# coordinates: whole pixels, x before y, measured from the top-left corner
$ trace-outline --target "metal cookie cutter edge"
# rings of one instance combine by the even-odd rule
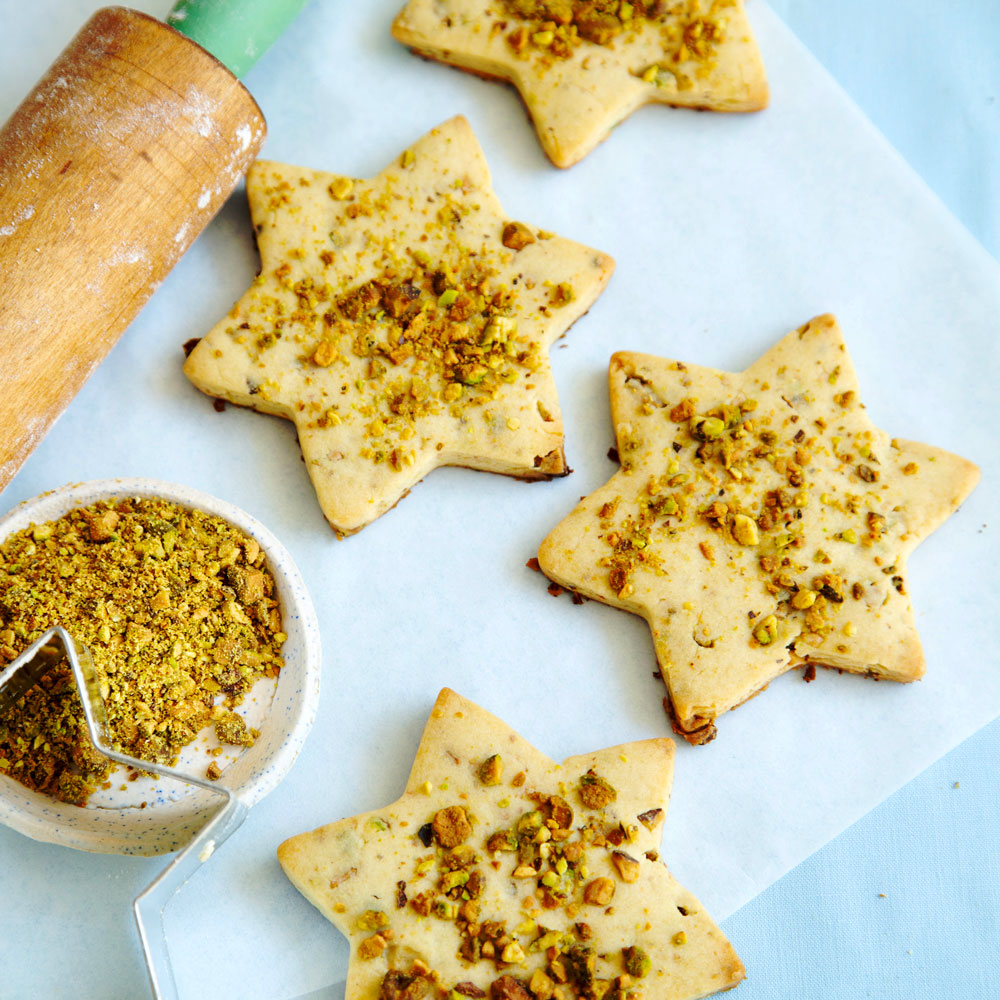
[[[172,896],[243,822],[250,809],[231,789],[174,769],[117,752],[104,741],[106,716],[92,657],[87,647],[79,643],[60,625],[48,630],[0,673],[0,717],[50,668],[65,659],[69,665],[80,697],[90,740],[97,751],[111,761],[196,786],[221,798],[222,804],[190,842],[132,903],[154,1000],[179,1000],[163,924],[163,911]]]

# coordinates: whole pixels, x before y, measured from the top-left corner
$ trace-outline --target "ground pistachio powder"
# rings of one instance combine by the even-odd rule
[[[156,497],[105,500],[10,535],[0,546],[0,672],[47,629],[58,623],[92,652],[107,713],[109,742],[120,752],[163,764],[175,764],[179,753],[207,724],[214,723],[221,740],[246,745],[253,738],[232,711],[260,678],[276,678],[283,664],[279,651],[284,638],[274,581],[258,542],[224,520]],[[0,771],[33,789],[79,805],[108,777],[110,765],[90,744],[79,698],[67,665],[54,667],[0,719]]]

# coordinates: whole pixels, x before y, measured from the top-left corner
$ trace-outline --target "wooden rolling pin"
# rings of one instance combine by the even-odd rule
[[[257,153],[265,135],[264,115],[235,75],[248,69],[304,4],[306,0],[181,0],[168,19],[179,30],[126,8],[102,9],[86,24],[0,131],[0,488],[2,490],[183,253],[221,207]]]

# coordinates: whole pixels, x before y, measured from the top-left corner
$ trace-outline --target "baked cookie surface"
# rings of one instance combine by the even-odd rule
[[[559,167],[568,167],[580,160],[608,135],[611,129],[640,106],[651,103],[720,111],[754,111],[768,105],[768,88],[761,58],[741,0],[635,0],[626,4],[599,0],[410,0],[393,22],[393,36],[419,54],[483,75],[510,81],[521,94],[547,156]]]
[[[705,742],[715,735],[714,720],[796,665],[815,664],[903,682],[915,680],[924,673],[924,659],[907,590],[907,556],[954,511],[979,480],[979,471],[971,462],[929,445],[894,439],[872,425],[860,401],[857,380],[835,318],[822,315],[784,338],[745,372],[734,374],[641,354],[616,353],[610,363],[611,406],[622,470],[585,500],[543,540],[537,559],[545,574],[564,587],[642,616],[649,623],[676,730],[692,743]]]
[[[609,281],[614,262],[604,254],[507,217],[493,192],[484,156],[466,120],[456,117],[430,132],[371,181],[259,160],[248,174],[247,190],[262,261],[261,275],[227,315],[196,346],[184,366],[187,377],[204,393],[292,420],[323,512],[338,535],[351,534],[387,511],[435,466],[458,465],[535,480],[565,474],[562,419],[547,350],[591,305]]]
[[[351,942],[345,1000],[395,1000],[437,997],[504,1000],[574,1000],[578,998],[692,1000],[735,986],[745,976],[741,961],[696,898],[675,882],[657,854],[672,777],[674,745],[670,739],[647,740],[569,758],[556,765],[498,719],[446,688],[439,696],[427,723],[403,797],[384,809],[345,819],[286,841],[278,849],[279,862],[292,882]]]

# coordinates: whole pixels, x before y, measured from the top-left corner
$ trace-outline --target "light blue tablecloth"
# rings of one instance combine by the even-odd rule
[[[871,997],[880,1000],[987,1000],[1000,994],[1000,721],[975,735],[724,923],[748,968],[748,981],[737,991],[742,1000],[854,1000]],[[1000,257],[1000,4],[995,0],[840,0],[835,4],[803,0],[770,0],[776,10],[943,201],[995,257]],[[982,651],[996,661],[996,650]]]

